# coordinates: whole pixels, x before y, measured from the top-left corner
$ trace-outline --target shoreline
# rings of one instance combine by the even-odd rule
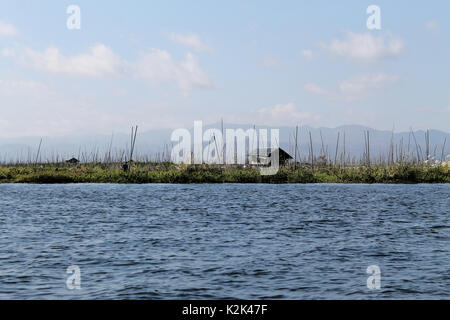
[[[150,184],[154,183],[165,184],[228,184],[235,183],[246,184],[250,183],[269,184],[283,184],[292,183],[305,184],[309,183],[352,184],[391,184],[450,183],[450,169],[449,165],[437,166],[431,166],[420,164],[373,165],[369,166],[360,165],[350,166],[318,165],[313,168],[307,165],[296,166],[292,165],[281,167],[277,174],[269,176],[262,176],[258,168],[235,165],[178,165],[171,163],[134,163],[128,171],[122,171],[120,164],[85,163],[73,166],[65,164],[48,164],[0,166],[0,184],[17,183],[40,184],[98,183],[131,184]]]

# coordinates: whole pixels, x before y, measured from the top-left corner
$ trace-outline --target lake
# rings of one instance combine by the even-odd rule
[[[0,186],[0,299],[289,299],[441,299],[450,297],[450,185],[339,185],[335,184],[303,185],[234,184],[170,185],[155,184],[147,185],[84,184],[54,185],[34,185],[6,184]],[[368,289],[368,265],[380,268],[380,289]],[[80,280],[80,290],[75,289],[65,282],[74,275]],[[79,269],[79,274],[66,273],[69,265]]]

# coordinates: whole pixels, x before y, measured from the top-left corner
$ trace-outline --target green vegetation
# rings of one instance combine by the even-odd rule
[[[432,165],[408,163],[388,165],[363,165],[353,166],[325,165],[317,165],[313,168],[308,165],[296,166],[292,165],[281,167],[277,175],[267,176],[261,176],[258,168],[232,165],[178,165],[167,162],[161,163],[134,163],[128,171],[123,171],[120,164],[89,163],[76,165],[60,164],[20,165],[0,166],[0,183],[40,183],[44,184],[55,183],[450,183],[450,168],[449,164],[439,165]]]

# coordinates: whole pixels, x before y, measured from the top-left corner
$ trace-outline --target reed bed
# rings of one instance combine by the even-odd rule
[[[176,164],[172,163],[169,145],[165,145],[162,152],[151,155],[134,151],[138,126],[131,129],[130,144],[123,150],[112,150],[113,135],[105,152],[96,147],[90,151],[80,149],[78,153],[79,163],[73,164],[67,163],[66,157],[53,153],[49,159],[42,161],[42,138],[35,153],[29,151],[26,157],[19,156],[14,162],[6,154],[0,162],[0,183],[450,183],[450,155],[445,155],[446,140],[440,145],[431,146],[430,141],[430,132],[426,130],[424,149],[411,129],[407,143],[402,139],[398,144],[394,144],[394,130],[391,140],[387,145],[387,152],[374,155],[371,151],[371,131],[364,130],[364,151],[360,156],[351,155],[346,148],[346,131],[338,133],[335,147],[329,148],[324,142],[320,131],[321,145],[320,150],[314,150],[311,132],[306,132],[309,140],[305,142],[308,152],[301,155],[298,137],[300,128],[297,126],[292,136],[293,145],[289,143],[288,149],[293,158],[290,163],[281,167],[277,174],[269,176],[261,176],[258,166],[242,165],[212,165]]]
[[[332,164],[299,165],[293,164],[281,167],[276,175],[262,176],[258,168],[249,166],[231,165],[178,165],[168,162],[152,163],[139,163],[133,163],[128,171],[122,170],[120,163],[111,164],[95,163],[86,163],[73,166],[64,164],[43,164],[31,166],[0,166],[0,183],[37,183],[41,184],[62,183],[134,183],[138,184],[147,183],[450,183],[450,165],[440,165],[436,166],[410,163],[406,164],[380,165],[337,166]]]

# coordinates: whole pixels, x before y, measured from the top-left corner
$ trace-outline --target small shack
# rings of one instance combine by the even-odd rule
[[[67,165],[68,164],[70,164],[75,165],[79,163],[80,162],[79,160],[75,158],[70,158],[72,159],[66,160]]]
[[[249,153],[249,164],[252,165],[271,165],[270,161],[272,154],[275,150],[278,150],[279,156],[279,165],[286,165],[293,157],[289,155],[286,151],[281,148],[267,148],[263,149],[258,149],[254,150]]]

